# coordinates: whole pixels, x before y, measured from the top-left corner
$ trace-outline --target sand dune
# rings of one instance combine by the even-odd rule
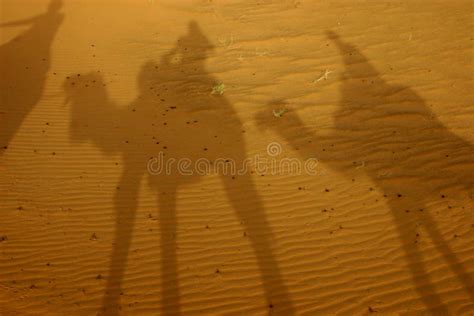
[[[473,13],[471,1],[392,2],[304,1],[63,1],[3,0],[0,5],[0,212],[0,315],[368,315],[470,315],[474,313],[474,236],[473,231],[474,161],[473,50],[472,41]],[[154,168],[171,159],[188,161],[194,174],[183,174],[175,163],[168,172]],[[314,161],[311,171],[281,168],[284,160],[301,165]],[[247,167],[243,173],[226,172],[231,165]],[[263,165],[256,164],[255,157],[266,159]]]

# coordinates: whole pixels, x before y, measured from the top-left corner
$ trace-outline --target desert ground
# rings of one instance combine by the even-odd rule
[[[304,0],[257,1],[211,0],[0,0],[0,315],[474,315],[474,113],[473,56],[474,5],[472,1]]]

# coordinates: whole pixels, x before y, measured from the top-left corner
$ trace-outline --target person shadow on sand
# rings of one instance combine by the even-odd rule
[[[64,15],[59,12],[62,5],[62,0],[51,0],[46,13],[28,19],[4,23],[0,24],[0,28],[32,25],[28,29],[10,41],[0,46],[0,149],[0,156],[4,153],[25,118],[39,101],[42,95],[46,79],[50,66],[51,46],[58,29],[62,23]]]
[[[335,129],[329,136],[321,135],[306,126],[293,111],[289,111],[280,118],[274,118],[270,111],[288,106],[284,100],[273,102],[255,117],[260,128],[272,128],[304,156],[316,157],[329,168],[352,179],[363,171],[383,193],[393,216],[416,289],[428,312],[438,315],[448,315],[448,311],[431,283],[422,258],[417,240],[417,223],[421,223],[436,248],[464,286],[470,300],[474,302],[474,286],[472,277],[463,266],[438,228],[429,207],[443,200],[450,200],[467,211],[472,210],[472,191],[474,187],[474,149],[473,145],[452,133],[438,120],[420,97],[410,88],[387,84],[359,50],[354,46],[341,40],[335,32],[327,32],[328,37],[335,43],[343,57],[345,69],[341,77],[341,98],[338,110],[334,115]]]
[[[149,183],[157,192],[158,210],[161,235],[161,285],[162,289],[161,306],[163,315],[178,315],[180,310],[176,249],[176,206],[178,189],[184,185],[196,183],[200,176],[195,173],[184,175],[174,168],[158,175],[148,170],[147,164],[162,152],[164,159],[188,159],[193,162],[199,159],[205,159],[210,162],[223,158],[234,161],[237,167],[243,165],[246,153],[241,122],[232,106],[222,94],[210,92],[218,83],[205,69],[205,61],[212,46],[195,22],[190,22],[187,35],[179,39],[175,48],[161,58],[161,62],[148,61],[142,67],[138,77],[139,95],[128,107],[118,107],[108,96],[102,76],[98,73],[90,73],[65,80],[64,87],[68,99],[72,104],[71,138],[75,141],[90,141],[106,154],[122,156],[123,168],[114,199],[114,206],[116,214],[115,237],[103,305],[106,314],[114,315],[120,311],[120,298],[127,259],[130,247],[137,208],[140,183],[144,177],[148,175]],[[250,174],[231,174],[224,172],[220,175],[230,203],[244,226],[256,255],[269,308],[282,314],[293,315],[293,308],[272,248],[272,232],[266,219],[263,205]]]

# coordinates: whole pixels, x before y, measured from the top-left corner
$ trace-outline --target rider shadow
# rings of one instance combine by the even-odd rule
[[[448,130],[414,91],[406,87],[390,85],[384,81],[364,56],[356,47],[341,40],[336,33],[329,32],[328,37],[335,42],[344,60],[345,70],[341,77],[341,100],[335,116],[335,130],[330,136],[320,135],[315,131],[305,126],[304,122],[293,112],[286,112],[282,118],[273,118],[269,108],[255,117],[261,127],[271,127],[303,155],[317,158],[329,168],[352,179],[364,172],[377,186],[386,198],[395,222],[416,289],[428,311],[435,314],[447,315],[448,311],[431,283],[419,249],[417,229],[420,222],[431,239],[435,247],[462,283],[470,298],[474,302],[474,286],[472,277],[463,266],[438,228],[436,222],[430,213],[430,205],[448,200],[467,210],[472,204],[472,189],[474,185],[474,146]],[[286,105],[284,101],[277,101],[269,106],[277,110]]]
[[[138,76],[139,93],[137,98],[127,107],[119,107],[109,99],[102,76],[97,73],[71,77],[65,81],[64,86],[68,98],[72,103],[71,138],[76,141],[91,141],[106,154],[120,154],[123,160],[123,171],[113,200],[116,214],[115,235],[103,305],[105,312],[113,315],[118,313],[123,280],[137,211],[139,187],[143,178],[147,177],[151,186],[158,192],[157,198],[161,238],[161,311],[163,315],[177,315],[180,311],[180,296],[178,282],[176,246],[176,205],[178,189],[184,185],[196,183],[202,174],[196,174],[189,165],[184,171],[174,163],[171,168],[157,172],[158,168],[171,161],[187,160],[193,163],[200,159],[208,161],[207,167],[212,169],[212,162],[219,159],[234,162],[236,167],[244,164],[246,149],[243,137],[242,124],[232,106],[221,93],[210,93],[219,83],[205,70],[205,61],[212,46],[195,22],[191,22],[187,35],[179,39],[176,46],[157,63],[149,61],[144,64]],[[263,205],[250,174],[238,174],[221,171],[220,175],[228,198],[239,219],[244,225],[257,259],[269,308],[289,315],[293,313],[290,298],[271,247],[272,233],[264,213]],[[151,160],[155,165],[150,168]]]
[[[62,5],[62,0],[51,0],[46,13],[28,19],[4,23],[0,24],[0,28],[31,25],[31,27],[10,41],[0,46],[0,147],[0,156],[4,153],[25,118],[39,101],[43,92],[47,73],[50,68],[51,46],[58,29],[62,23],[64,15],[58,12]]]

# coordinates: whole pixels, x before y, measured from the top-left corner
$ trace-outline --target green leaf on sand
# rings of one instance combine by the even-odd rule
[[[216,85],[212,88],[212,90],[211,94],[217,94],[222,95],[224,92],[226,87],[225,86],[223,83],[220,83]]]

